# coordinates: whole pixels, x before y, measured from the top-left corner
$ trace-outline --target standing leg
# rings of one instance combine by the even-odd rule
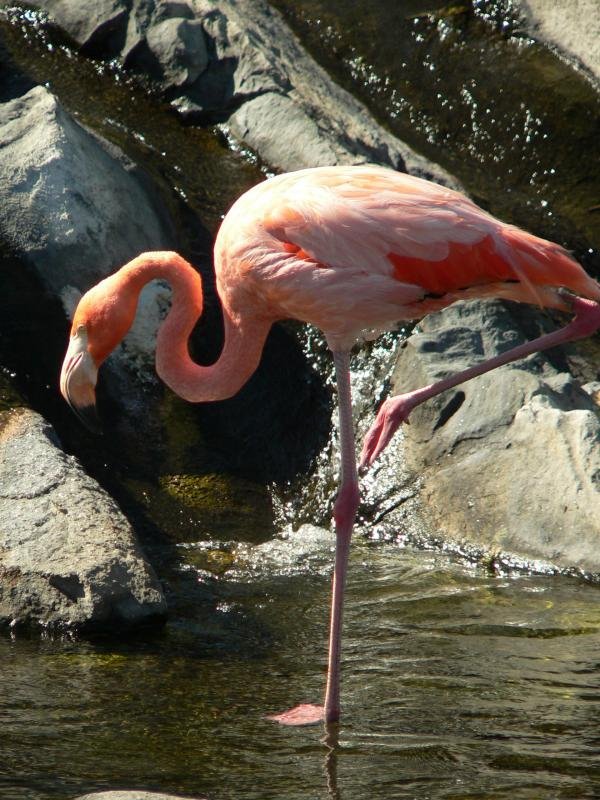
[[[334,352],[334,359],[338,392],[339,434],[341,463],[338,494],[334,508],[336,548],[332,595],[327,682],[325,700],[325,722],[336,722],[340,715],[340,676],[341,640],[344,594],[351,537],[359,500],[358,477],[357,473],[349,369],[349,352]]]
[[[323,720],[327,723],[336,722],[340,715],[340,675],[341,637],[344,593],[351,536],[359,500],[358,480],[352,414],[348,352],[333,352],[338,391],[339,432],[341,463],[339,490],[334,509],[336,548],[332,592],[327,678],[324,707],[311,704],[303,704],[281,714],[269,715],[268,719],[289,725],[301,725],[310,724]]]

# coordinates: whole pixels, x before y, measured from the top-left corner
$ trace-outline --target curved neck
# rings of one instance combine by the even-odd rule
[[[250,314],[234,314],[223,301],[224,343],[220,358],[211,366],[201,366],[191,359],[188,349],[189,337],[203,310],[202,279],[190,264],[175,252],[145,253],[122,268],[123,278],[139,293],[148,282],[154,279],[165,279],[172,288],[172,307],[157,334],[156,369],[159,376],[175,393],[190,402],[199,402],[223,400],[236,394],[257,368],[271,322]]]

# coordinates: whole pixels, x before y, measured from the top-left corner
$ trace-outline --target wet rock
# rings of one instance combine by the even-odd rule
[[[52,427],[33,411],[20,409],[0,415],[0,622],[13,625],[40,625],[60,630],[109,631],[160,622],[166,614],[166,603],[158,580],[141,552],[129,523],[106,493],[84,473],[77,461],[63,452]]]
[[[321,67],[309,56],[277,12],[262,0],[247,0],[243,4],[230,0],[196,0],[188,2],[157,3],[144,0],[107,4],[104,10],[105,20],[95,18],[98,30],[94,35],[81,25],[78,2],[61,2],[57,12],[55,0],[34,4],[46,10],[85,50],[91,38],[95,43],[94,54],[113,58],[116,38],[113,29],[100,46],[108,21],[114,19],[117,4],[128,16],[119,18],[122,45],[119,54],[126,67],[141,70],[160,81],[171,103],[184,115],[225,123],[234,136],[244,141],[276,170],[290,170],[320,164],[377,162],[455,186],[459,183],[441,168],[415,153],[410,147],[384,130],[359,101],[335,83]]]
[[[596,79],[600,81],[600,14],[597,0],[572,0],[568,3],[558,3],[553,0],[518,0],[516,5],[523,12],[528,28],[535,37],[557,48],[571,60],[585,67]]]
[[[422,509],[435,533],[443,540],[469,545],[493,554],[501,552],[518,559],[546,561],[561,568],[600,573],[600,552],[597,544],[600,527],[600,415],[592,397],[580,387],[569,373],[559,351],[533,356],[473,380],[443,394],[414,410],[404,431],[404,448],[408,465],[418,482]],[[442,312],[427,317],[402,349],[393,379],[393,394],[424,385],[492,356],[539,333],[529,330],[523,335],[522,320],[531,321],[534,311],[512,310],[499,303],[459,303]]]

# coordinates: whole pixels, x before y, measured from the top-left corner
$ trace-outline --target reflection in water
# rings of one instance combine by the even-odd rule
[[[337,762],[339,742],[339,723],[325,723],[325,735],[321,741],[325,746],[327,750],[324,763],[324,770],[327,782],[327,791],[331,800],[341,800],[341,795],[338,788],[337,771]]]
[[[211,629],[203,631],[188,608],[159,638],[120,645],[0,638],[0,718],[0,797],[33,800],[75,796],[85,791],[127,787],[184,793],[216,800],[266,798],[362,800],[372,798],[576,798],[595,797],[600,780],[598,717],[600,709],[600,620],[597,588],[569,578],[493,575],[440,555],[357,539],[352,555],[343,657],[343,719],[338,728],[283,728],[263,720],[266,713],[304,701],[320,701],[324,687],[329,579],[322,568],[332,542],[309,535],[304,571],[298,549],[291,567],[261,545],[262,558],[248,559],[210,584],[204,573],[197,573],[206,595],[198,614],[217,618]]]

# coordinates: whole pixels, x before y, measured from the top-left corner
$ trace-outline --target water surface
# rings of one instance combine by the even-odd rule
[[[71,797],[88,790],[123,787],[205,795],[212,799],[399,798],[592,798],[600,792],[600,736],[597,722],[600,711],[600,619],[597,588],[568,578],[489,574],[443,555],[358,540],[352,554],[344,651],[343,716],[336,745],[330,751],[319,726],[289,730],[263,720],[263,715],[304,700],[318,701],[323,691],[330,553],[327,540],[299,535],[297,540],[243,551],[218,580],[201,571],[195,577],[205,588],[205,604],[216,621],[204,631],[180,617],[154,638],[118,644],[0,638],[0,702],[0,797],[15,800]]]

